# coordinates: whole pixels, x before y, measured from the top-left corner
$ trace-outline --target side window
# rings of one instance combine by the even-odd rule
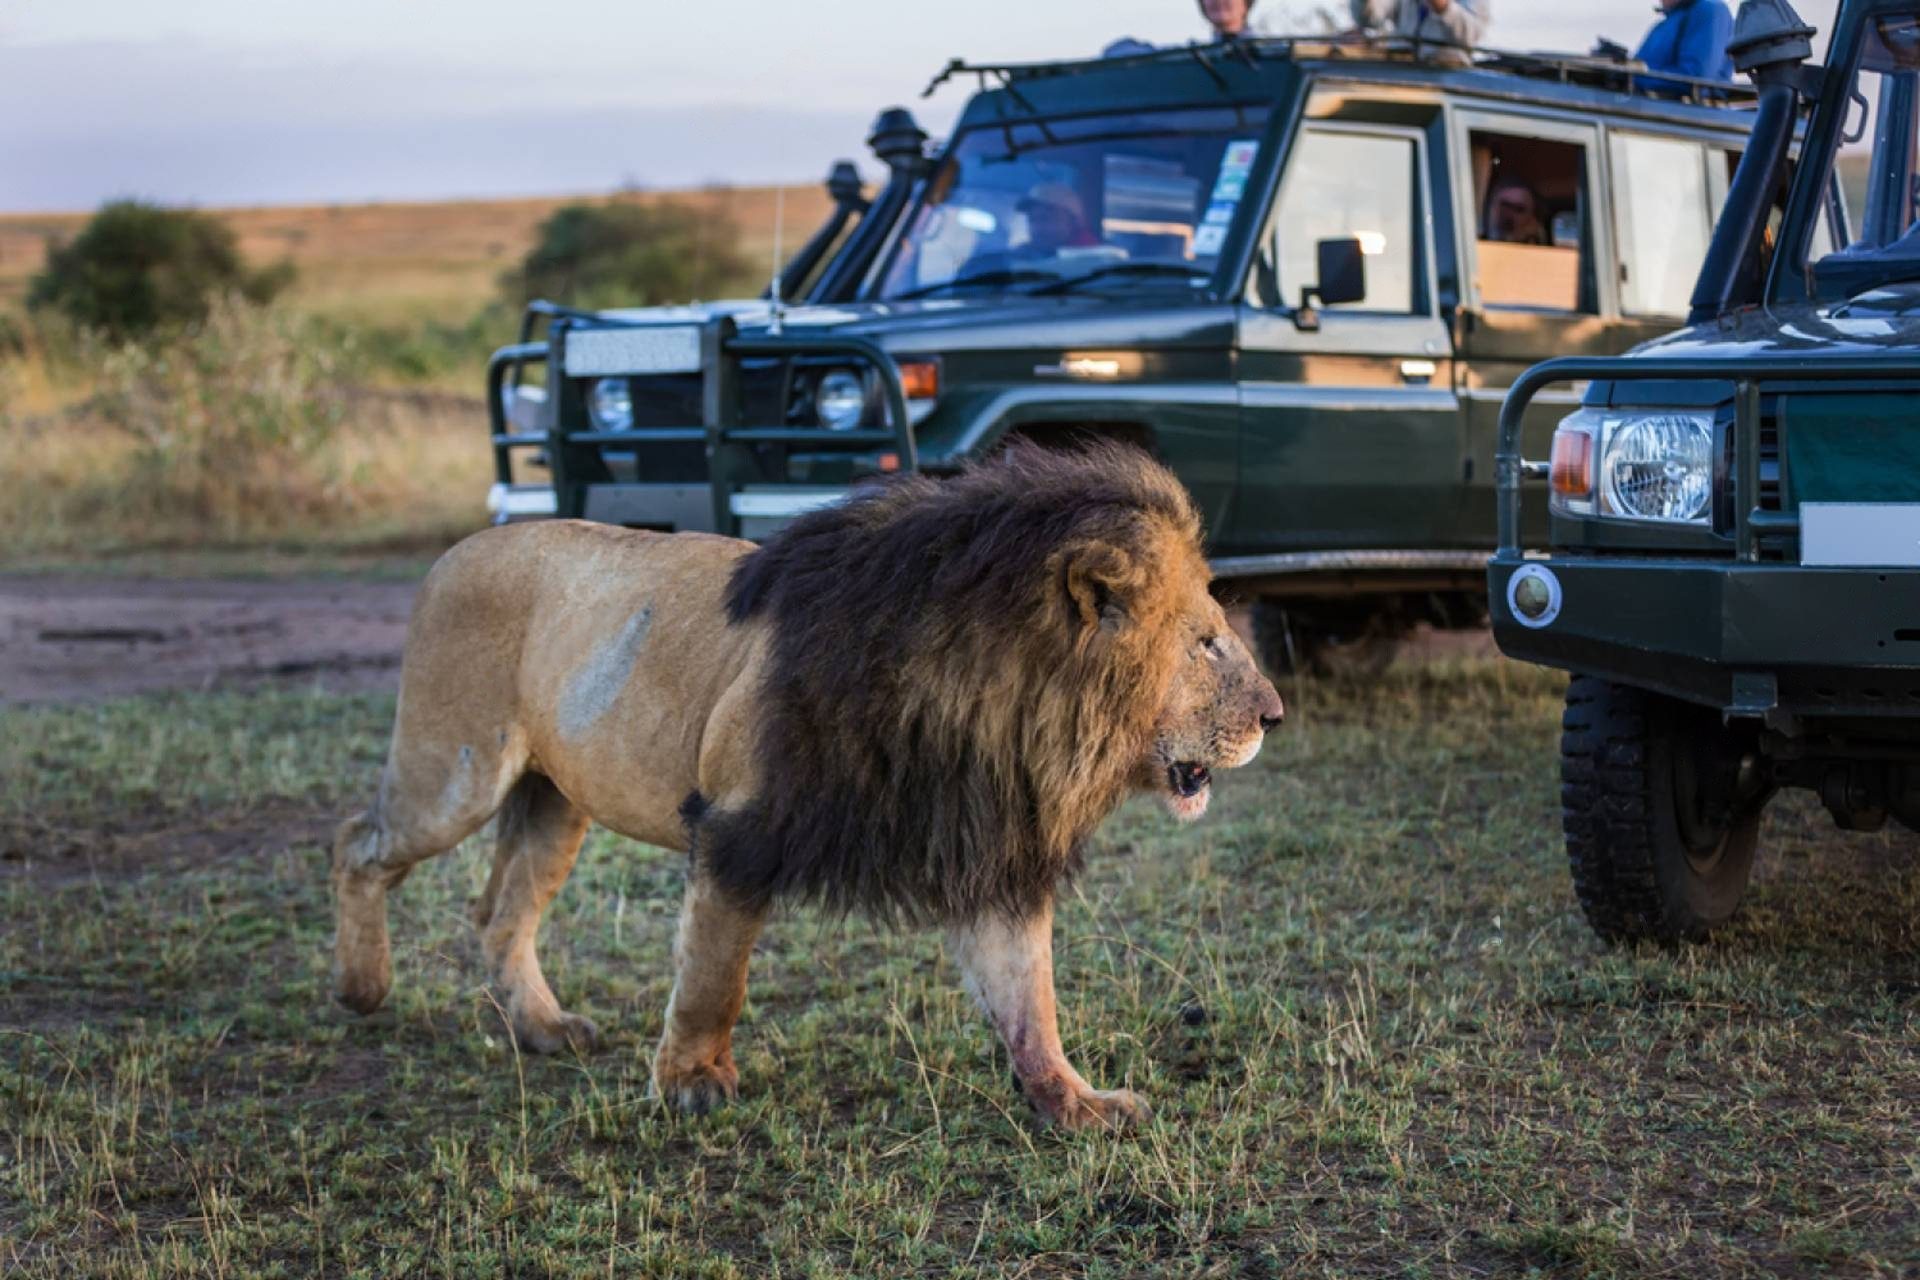
[[[1474,129],[1469,132],[1476,225],[1477,292],[1482,305],[1495,308],[1518,308],[1591,313],[1597,311],[1585,146],[1574,143]]]
[[[1366,296],[1360,301],[1324,309],[1408,314],[1417,310],[1420,254],[1416,210],[1417,145],[1411,138],[1308,128],[1297,138],[1289,156],[1267,253],[1277,273],[1275,301],[1297,306],[1303,288],[1317,283],[1317,243],[1323,239],[1358,238],[1364,256]]]
[[[1620,310],[1629,316],[1684,317],[1711,235],[1710,191],[1704,146],[1692,141],[1616,131],[1610,141],[1619,264]]]
[[[1769,209],[1767,225],[1762,237],[1759,259],[1753,270],[1763,278],[1770,268],[1784,214],[1785,201],[1792,185],[1797,158],[1789,157]],[[1709,150],[1708,178],[1713,224],[1717,226],[1742,155],[1741,151],[1729,148]],[[1838,212],[1829,205],[1812,229],[1809,260],[1816,260],[1840,246],[1835,239],[1836,227],[1845,230],[1845,221],[1837,224],[1831,218]],[[1857,207],[1843,189],[1840,193],[1844,210]]]

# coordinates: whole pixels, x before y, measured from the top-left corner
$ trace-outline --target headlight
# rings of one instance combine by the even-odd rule
[[[821,426],[834,430],[851,430],[859,425],[866,406],[865,384],[861,377],[849,370],[833,370],[822,376],[815,390],[815,409]]]
[[[1709,518],[1713,479],[1712,455],[1713,419],[1711,414],[1665,411],[1629,412],[1583,409],[1562,420],[1553,436],[1549,503],[1560,513],[1676,523],[1703,523]]]
[[[1657,413],[1622,417],[1608,422],[1599,471],[1601,500],[1605,514],[1668,522],[1696,522],[1708,517],[1712,485],[1712,421],[1706,414]]]
[[[634,418],[630,383],[625,377],[601,378],[593,383],[588,396],[589,413],[598,428],[605,431],[624,431],[632,429]]]

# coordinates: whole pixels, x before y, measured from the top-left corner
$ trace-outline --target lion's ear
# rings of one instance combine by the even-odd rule
[[[1125,625],[1130,617],[1126,593],[1127,565],[1124,558],[1114,547],[1098,545],[1077,549],[1069,554],[1065,565],[1064,584],[1072,616],[1084,628],[1114,631]]]

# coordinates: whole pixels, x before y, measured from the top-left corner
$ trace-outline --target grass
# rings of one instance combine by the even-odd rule
[[[536,226],[560,206],[587,199],[686,200],[723,212],[741,227],[743,252],[770,274],[777,209],[785,217],[784,248],[790,255],[824,220],[831,205],[819,183],[790,187],[716,187],[695,191],[440,202],[404,202],[213,209],[235,231],[248,262],[292,261],[299,273],[287,302],[302,313],[381,325],[461,320],[495,295],[499,276],[530,248]],[[46,238],[76,236],[88,213],[0,214],[0,311],[20,308],[30,277],[41,267]]]
[[[464,908],[484,875],[484,853],[470,848],[423,866],[395,897],[398,984],[388,1009],[363,1024],[328,1008],[324,831],[370,786],[392,700],[278,691],[0,712],[0,1270],[24,1276],[508,1274],[709,1276],[1896,1275],[1920,1269],[1919,879],[1908,836],[1839,836],[1810,804],[1776,803],[1749,908],[1715,945],[1675,951],[1602,952],[1577,918],[1558,846],[1553,755],[1559,684],[1550,674],[1484,660],[1291,688],[1292,719],[1253,767],[1223,780],[1213,816],[1189,829],[1135,806],[1111,820],[1056,929],[1065,1037],[1094,1082],[1143,1089],[1159,1110],[1151,1127],[1125,1139],[1036,1132],[1008,1084],[1005,1060],[931,939],[790,911],[766,934],[740,1036],[742,1100],[707,1119],[676,1118],[646,1099],[647,1058],[661,1022],[680,861],[597,831],[549,918],[542,953],[561,1000],[598,1020],[609,1043],[585,1059],[517,1059],[485,990]]]
[[[358,345],[351,336],[279,309],[222,304],[204,325],[136,347],[54,328],[36,332],[26,358],[0,361],[0,447],[10,462],[0,473],[0,560],[6,567],[168,552],[287,549],[334,555],[434,551],[486,522],[482,499],[493,476],[480,397],[367,384]]]

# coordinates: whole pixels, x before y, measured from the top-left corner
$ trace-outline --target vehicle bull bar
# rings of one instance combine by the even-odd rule
[[[753,465],[752,446],[763,443],[861,445],[890,450],[896,456],[888,470],[911,471],[918,469],[917,449],[904,386],[895,362],[880,346],[864,338],[816,334],[768,334],[742,338],[732,317],[721,316],[690,324],[647,320],[624,324],[618,318],[535,302],[523,317],[520,341],[495,351],[487,368],[487,400],[497,483],[511,487],[513,450],[544,450],[558,516],[578,516],[583,484],[567,474],[567,447],[704,442],[715,530],[737,537],[741,525],[734,498],[747,484],[767,485]],[[698,424],[653,426],[616,431],[567,429],[556,388],[569,336],[586,319],[597,329],[699,330],[699,372],[702,377],[702,421]],[[759,358],[786,359],[779,404],[791,403],[796,364],[838,358],[862,367],[876,378],[884,424],[843,430],[741,421],[740,362]],[[524,369],[535,362],[549,366],[548,393],[539,411],[542,430],[528,430],[514,419],[509,400],[518,400]],[[545,341],[532,340],[532,330],[543,316],[549,325]]]
[[[1511,384],[1499,417],[1495,468],[1497,492],[1498,559],[1509,560],[1521,556],[1520,535],[1524,480],[1548,478],[1550,463],[1522,459],[1520,441],[1524,409],[1537,393],[1553,383],[1580,381],[1710,380],[1734,384],[1732,506],[1737,560],[1758,561],[1760,537],[1798,536],[1801,523],[1796,513],[1760,508],[1761,389],[1787,389],[1787,384],[1854,382],[1872,384],[1920,382],[1920,368],[1888,357],[1823,358],[1788,355],[1758,355],[1702,359],[1679,357],[1563,357],[1533,365]]]

